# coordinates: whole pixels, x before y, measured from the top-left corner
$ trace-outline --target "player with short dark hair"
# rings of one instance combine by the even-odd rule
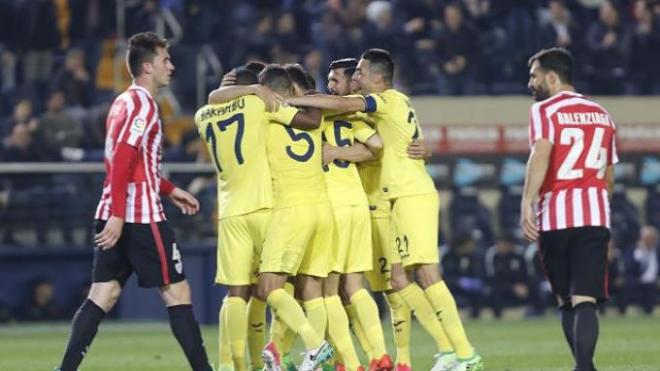
[[[423,160],[412,159],[407,156],[408,145],[421,136],[421,129],[417,121],[415,112],[408,97],[393,88],[394,62],[389,52],[382,49],[370,49],[363,53],[357,67],[356,77],[365,96],[353,96],[345,97],[321,95],[286,99],[287,104],[316,107],[339,112],[368,112],[384,142],[382,173],[380,177],[380,185],[384,195],[391,205],[391,227],[394,231],[395,252],[393,248],[391,284],[436,341],[438,348],[437,360],[432,370],[436,371],[451,368],[455,370],[483,370],[483,363],[466,336],[454,299],[439,273],[439,256],[437,246],[437,233],[439,221],[439,198],[432,179],[426,170]],[[420,285],[412,279],[415,275]]]
[[[314,127],[307,130],[301,130],[278,124],[269,126],[267,145],[268,162],[271,170],[273,189],[273,215],[266,234],[259,269],[259,282],[255,296],[263,302],[267,302],[274,314],[284,322],[286,326],[300,335],[307,350],[304,355],[300,370],[310,371],[333,356],[332,347],[324,340],[325,330],[318,332],[315,326],[325,326],[326,319],[320,282],[328,273],[330,265],[329,260],[333,234],[332,214],[322,169],[320,111],[311,109],[319,115]],[[268,65],[259,75],[259,82],[280,96],[289,97],[295,94],[294,84],[286,69],[278,65]],[[301,298],[307,302],[313,301],[322,319],[310,321],[292,295],[283,289],[288,277],[296,275],[302,288]],[[250,93],[251,88],[244,90],[237,86],[216,89],[209,98],[212,103],[220,103]],[[264,349],[262,354],[266,370],[280,370],[282,359],[275,343],[270,341]],[[311,306],[305,305],[308,317],[312,318]]]
[[[315,90],[316,86],[316,81],[313,77],[302,65],[297,63],[293,64],[288,64],[283,67],[289,72],[289,73],[294,83],[301,91],[296,94],[303,95],[311,91]]]
[[[257,75],[267,66],[267,64],[261,61],[254,60],[247,63],[242,67],[252,72]]]
[[[245,67],[242,67],[235,70],[236,76],[236,82],[235,80],[236,85],[251,85],[258,84],[258,74],[249,69]]]
[[[370,210],[369,201],[363,188],[356,164],[364,161],[377,160],[382,149],[382,140],[368,121],[368,115],[364,113],[338,114],[331,112],[324,112],[325,125],[323,154],[325,169],[325,176],[333,212],[336,229],[332,269],[323,287],[328,320],[328,332],[347,370],[359,370],[360,364],[350,336],[348,313],[353,317],[353,329],[362,329],[364,343],[369,351],[370,364],[369,370],[390,371],[394,366],[385,348],[385,343],[376,303],[363,284],[364,273],[372,270],[374,266],[372,251]],[[332,62],[328,74],[328,90],[330,94],[344,96],[354,94],[359,90],[357,82],[351,80],[357,65],[357,60],[348,58]],[[341,304],[346,302],[346,310]]]
[[[607,245],[610,238],[610,214],[608,189],[613,184],[613,166],[618,160],[615,144],[615,125],[609,113],[600,105],[575,92],[572,82],[573,58],[567,50],[560,48],[550,48],[537,53],[529,59],[529,89],[537,102],[531,106],[529,137],[531,152],[528,162],[523,197],[521,203],[521,227],[526,238],[531,241],[538,240],[543,263],[560,309],[563,330],[574,357],[577,371],[594,371],[593,358],[598,337],[597,302],[607,299]]]
[[[217,171],[218,195],[218,231],[216,283],[228,287],[228,294],[223,303],[220,314],[220,350],[223,357],[227,354],[225,349],[230,348],[234,371],[244,371],[248,368],[245,356],[245,342],[248,335],[248,317],[259,317],[262,337],[265,318],[265,303],[260,309],[255,307],[253,301],[248,310],[251,285],[257,282],[257,272],[263,243],[272,212],[273,203],[271,174],[266,152],[267,133],[271,123],[300,128],[317,125],[321,117],[310,112],[302,112],[292,106],[281,106],[273,112],[267,112],[265,102],[255,95],[244,95],[220,104],[209,104],[200,108],[195,115],[195,123],[200,135],[206,142]],[[264,72],[263,79],[265,83],[272,83],[284,89],[291,90],[291,80],[286,72],[281,69],[272,73]],[[253,85],[258,78],[253,72],[243,67],[235,71],[237,85],[230,89],[236,89],[243,85]],[[262,348],[250,349],[254,369],[258,362]],[[223,369],[232,368],[230,361],[221,358],[220,365]]]
[[[96,228],[93,273],[93,281],[88,297],[74,316],[69,340],[59,371],[76,371],[94,338],[103,318],[116,304],[123,286],[134,271],[141,287],[158,287],[167,308],[171,328],[193,370],[211,371],[198,324],[192,310],[190,288],[183,272],[183,262],[175,241],[174,233],[167,224],[160,196],[167,196],[184,214],[193,215],[199,211],[199,203],[191,194],[175,186],[160,174],[161,143],[163,135],[162,124],[154,97],[159,88],[169,85],[174,67],[170,60],[167,41],[150,32],[135,34],[129,40],[126,62],[134,83],[113,102],[106,123],[107,132],[105,152],[105,164],[107,175],[95,217]]]

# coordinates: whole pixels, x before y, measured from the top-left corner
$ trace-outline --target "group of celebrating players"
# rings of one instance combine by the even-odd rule
[[[408,97],[393,88],[394,63],[388,51],[370,48],[359,61],[349,58],[333,61],[329,68],[328,96],[311,93],[315,85],[300,65],[267,65],[252,63],[236,70],[223,79],[226,85],[209,94],[209,104],[198,111],[194,120],[217,166],[219,211],[217,283],[229,287],[220,315],[220,343],[221,365],[246,370],[245,350],[247,341],[252,368],[262,368],[262,356],[267,370],[278,370],[289,361],[288,352],[297,333],[307,348],[300,369],[310,370],[329,361],[336,350],[335,369],[362,370],[349,330],[351,326],[370,359],[369,370],[410,370],[410,317],[413,312],[436,342],[438,348],[433,370],[479,370],[483,363],[467,340],[454,300],[439,275],[437,241],[439,202],[433,182],[425,169],[421,130]],[[363,284],[365,275],[373,292],[384,292],[391,310],[397,351],[396,364],[387,353],[376,303]],[[266,303],[274,315],[269,343],[265,344],[264,330]]]
[[[298,370],[311,371],[320,367],[354,371],[363,370],[351,337],[351,328],[369,359],[369,371],[411,371],[410,338],[412,313],[438,347],[432,371],[483,371],[484,363],[467,338],[455,302],[440,274],[437,238],[440,199],[424,164],[430,154],[423,143],[421,128],[408,96],[393,88],[394,62],[388,50],[369,49],[357,60],[349,58],[333,61],[328,71],[328,96],[313,92],[314,82],[300,65],[266,65],[254,62],[226,74],[220,87],[209,94],[209,102],[195,113],[195,123],[218,171],[218,237],[216,282],[228,288],[219,316],[220,370],[264,369],[270,371],[296,369],[288,354],[299,335],[306,350]],[[73,318],[71,333],[59,371],[76,371],[91,344],[106,313],[113,308],[127,279],[135,272],[141,287],[158,287],[168,311],[170,326],[193,370],[212,371],[192,309],[190,288],[184,276],[182,259],[164,215],[160,197],[166,196],[187,215],[199,212],[198,200],[160,175],[162,125],[153,95],[169,83],[173,69],[166,41],[149,31],[131,36],[126,63],[135,82],[116,98],[106,120],[106,179],[96,216],[93,282],[90,293]],[[542,51],[530,59],[530,89],[537,101],[530,113],[530,157],[521,207],[523,232],[529,241],[538,240],[548,277],[559,302],[564,332],[579,371],[594,370],[593,358],[598,332],[595,303],[606,298],[606,245],[609,238],[609,212],[607,185],[612,179],[612,165],[618,161],[614,144],[614,124],[605,109],[574,92],[571,82],[572,58],[566,50],[556,48]],[[376,303],[364,284],[365,276],[372,292],[383,292],[390,309],[396,353],[395,361],[388,355]],[[273,313],[268,341],[265,331],[267,305]],[[561,122],[555,120],[556,112],[563,113]]]

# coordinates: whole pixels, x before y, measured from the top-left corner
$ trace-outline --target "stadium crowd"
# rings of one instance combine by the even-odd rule
[[[224,66],[231,67],[252,59],[278,63],[300,62],[316,78],[319,90],[325,90],[327,62],[340,57],[355,56],[367,47],[382,47],[391,50],[399,66],[398,87],[412,94],[463,95],[478,94],[525,94],[526,60],[537,48],[558,45],[571,49],[579,63],[577,89],[590,94],[660,94],[660,81],[654,67],[660,65],[660,2],[639,0],[603,1],[430,0],[384,1],[355,0],[257,1],[149,0],[128,2],[126,34],[154,29],[163,9],[171,11],[182,26],[182,40],[171,49],[177,68],[172,89],[183,113],[195,110],[195,58],[201,45],[211,45]],[[0,1],[0,162],[69,161],[99,161],[103,158],[104,120],[113,92],[112,64],[117,38],[115,2],[97,0],[39,1]],[[495,238],[491,219],[465,233],[456,233],[443,251],[443,269],[459,302],[469,307],[476,317],[488,301],[496,312],[510,304],[528,305],[532,314],[543,311],[549,300],[532,250],[518,246],[505,229],[501,239]],[[0,175],[0,246],[17,244],[13,230],[29,222],[62,230],[62,244],[73,244],[75,228],[90,220],[102,178],[68,174],[60,175]],[[638,209],[631,212],[624,200],[620,202],[620,224],[629,226],[616,241],[611,256],[612,287],[616,305],[622,312],[630,302],[639,302],[646,310],[658,291],[657,229],[641,226]],[[176,175],[173,180],[193,188],[203,204],[199,219],[176,221],[182,226],[199,226],[198,220],[212,220],[216,185],[205,176]],[[187,162],[208,161],[204,150],[197,140],[197,133],[192,130],[166,146],[164,162]],[[49,244],[48,228],[35,228],[37,245]],[[487,299],[492,297],[509,298],[503,302]],[[214,233],[192,229],[188,233]]]
[[[185,0],[127,1],[125,34],[155,29],[165,9],[176,18],[181,27],[180,41],[172,51],[178,66],[175,90],[187,110],[192,111],[196,102],[186,101],[185,96],[194,89],[195,59],[200,45],[210,45],[224,66],[236,66],[250,59],[279,63],[301,62],[317,79],[320,87],[325,86],[325,66],[332,60],[357,54],[368,46],[389,49],[403,67],[397,80],[400,87],[412,94],[439,94],[448,95],[525,93],[526,72],[522,67],[530,54],[541,47],[560,46],[568,48],[580,62],[578,74],[580,88],[592,95],[615,94],[651,94],[659,92],[658,79],[652,67],[660,63],[660,3],[653,0],[555,0],[533,1],[507,0],[409,0],[405,1],[335,0],[309,0],[301,2],[278,0],[222,1]],[[36,112],[43,112],[53,91],[64,92],[66,106],[88,107],[107,100],[107,56],[118,36],[116,2],[99,0],[37,1],[4,1],[0,2],[0,83],[4,115],[24,97],[34,100]]]

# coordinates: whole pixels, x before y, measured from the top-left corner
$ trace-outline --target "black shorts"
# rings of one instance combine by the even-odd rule
[[[184,280],[183,265],[180,253],[176,245],[174,233],[169,227],[166,221],[156,223],[144,224],[124,223],[122,234],[116,245],[108,250],[102,250],[98,247],[94,247],[93,282],[106,282],[116,279],[123,286],[132,273],[136,271],[139,287],[161,287]],[[107,222],[96,219],[95,226],[95,234],[100,233]]]
[[[580,227],[553,231],[541,232],[539,239],[539,250],[546,273],[554,294],[561,297],[565,302],[569,302],[572,295],[595,297],[600,302],[608,299],[607,277],[607,250],[610,237],[610,230],[604,227]]]

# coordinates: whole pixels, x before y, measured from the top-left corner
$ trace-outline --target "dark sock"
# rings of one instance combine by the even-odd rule
[[[172,331],[184,352],[189,363],[194,371],[212,371],[208,360],[200,330],[199,325],[195,319],[193,314],[192,305],[177,305],[168,307],[169,320]]]
[[[562,328],[567,342],[571,350],[571,352],[574,356],[574,341],[573,337],[574,331],[574,311],[570,303],[563,305],[559,308]]]
[[[97,305],[93,301],[86,299],[73,317],[70,335],[62,362],[61,367],[61,371],[76,371],[80,364],[96,334],[100,323],[105,316],[105,312]]]
[[[574,306],[574,350],[577,366],[577,370],[582,371],[590,371],[594,370],[593,359],[599,332],[599,325],[596,311],[597,307],[594,303],[588,302],[584,302]]]

